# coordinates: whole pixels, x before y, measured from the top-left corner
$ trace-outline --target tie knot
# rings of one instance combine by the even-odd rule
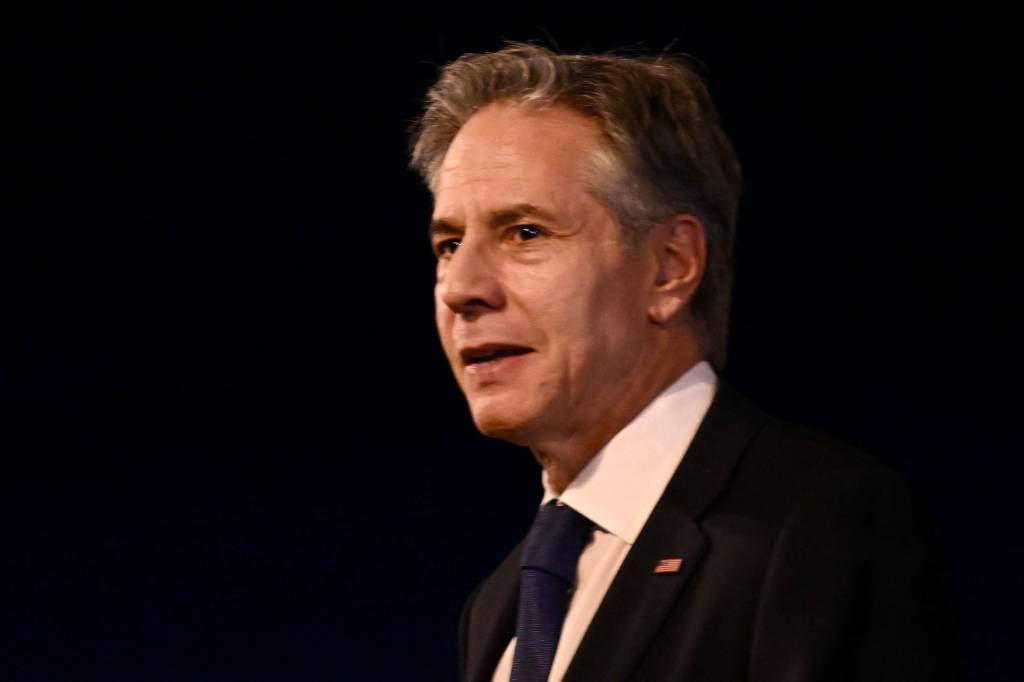
[[[589,541],[594,524],[587,518],[568,506],[552,501],[540,508],[525,541],[521,564],[522,568],[532,568],[556,575],[570,584],[574,582],[577,562],[583,549]]]

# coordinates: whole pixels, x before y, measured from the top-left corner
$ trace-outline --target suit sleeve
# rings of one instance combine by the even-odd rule
[[[923,509],[900,479],[879,466],[831,471],[786,523],[776,539],[759,601],[752,642],[750,682],[873,681],[951,681],[961,679],[949,592],[934,531]]]

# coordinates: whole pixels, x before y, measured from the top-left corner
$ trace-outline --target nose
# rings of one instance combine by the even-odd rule
[[[436,286],[438,301],[456,313],[462,315],[475,315],[490,310],[500,309],[504,303],[504,298],[496,260],[483,243],[466,238],[449,258],[439,263]]]

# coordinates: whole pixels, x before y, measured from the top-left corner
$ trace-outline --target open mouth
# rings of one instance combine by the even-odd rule
[[[469,349],[463,353],[464,362],[466,366],[470,366],[495,361],[502,358],[527,354],[533,352],[531,348],[511,346],[490,346],[477,349]]]

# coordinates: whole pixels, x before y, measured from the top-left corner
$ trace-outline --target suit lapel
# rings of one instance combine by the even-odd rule
[[[654,638],[663,621],[707,551],[707,541],[695,522],[724,489],[733,470],[748,442],[768,418],[748,403],[723,381],[688,451],[618,572],[587,630],[565,675],[564,682],[583,682],[596,679],[627,679]],[[655,573],[655,568],[662,559],[684,559],[679,573]]]
[[[668,610],[675,601],[706,550],[706,540],[693,523],[678,523],[644,531],[628,555],[594,617],[563,679],[566,682],[602,679],[623,680],[628,678],[638,659],[656,633]],[[655,574],[654,570],[659,561],[668,558],[683,558],[683,564],[679,573]]]
[[[471,682],[489,682],[505,649],[515,633],[518,599],[522,542],[517,546],[482,585],[470,605],[470,627],[472,631],[466,657],[466,681]]]

